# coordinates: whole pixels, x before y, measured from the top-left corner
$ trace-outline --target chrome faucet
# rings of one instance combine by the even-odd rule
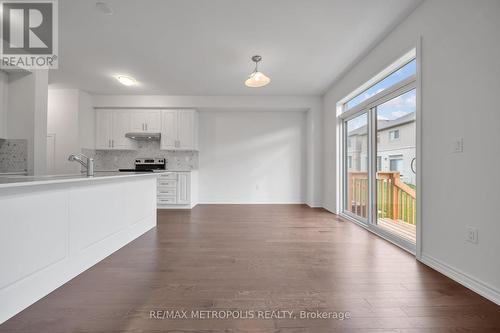
[[[86,172],[88,177],[90,177],[94,176],[94,159],[90,158],[83,154],[71,154],[68,158],[69,161],[75,161],[79,163],[84,167],[86,168]],[[84,158],[87,161],[83,161]]]

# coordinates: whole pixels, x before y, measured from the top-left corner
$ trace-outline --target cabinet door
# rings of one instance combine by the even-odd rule
[[[166,150],[172,150],[176,148],[176,144],[178,141],[178,118],[176,110],[166,110],[162,111],[161,120],[161,149]]]
[[[131,127],[130,132],[145,132],[146,130],[145,126],[146,122],[146,118],[145,113],[144,111],[137,111],[133,110],[135,111],[130,111],[131,115]]]
[[[178,138],[179,142],[176,148],[183,150],[194,150],[195,148],[194,134],[195,126],[195,111],[191,110],[183,110],[179,111],[178,130],[179,131]]]
[[[100,110],[96,112],[96,149],[111,149],[112,129],[112,121],[113,111],[108,111]]]
[[[131,131],[131,112],[127,111],[115,111],[113,114],[113,126],[112,147],[115,149],[135,149],[135,141],[125,137],[125,134]]]
[[[177,203],[180,204],[190,204],[190,177],[189,173],[181,172],[178,174],[177,189]]]
[[[160,132],[161,130],[161,115],[160,111],[154,111],[152,110],[145,113],[145,117],[146,131],[149,132]]]

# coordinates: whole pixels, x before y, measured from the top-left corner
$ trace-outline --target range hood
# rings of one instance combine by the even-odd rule
[[[152,132],[148,133],[140,132],[130,132],[125,134],[125,137],[136,140],[148,140],[146,141],[160,140],[161,134],[158,132]]]

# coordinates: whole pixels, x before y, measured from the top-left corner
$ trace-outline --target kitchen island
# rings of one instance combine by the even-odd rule
[[[30,177],[0,177],[0,324],[11,317],[146,232],[156,226],[156,173],[129,173],[109,172],[97,174],[93,177],[77,175]]]

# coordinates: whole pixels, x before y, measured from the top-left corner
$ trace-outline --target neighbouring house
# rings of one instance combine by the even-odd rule
[[[400,172],[400,177],[403,182],[414,185],[416,184],[415,174],[412,170],[412,162],[415,169],[415,138],[416,132],[415,113],[413,112],[392,120],[379,119],[377,123],[377,171],[396,171]],[[368,162],[367,135],[367,126],[364,125],[348,132],[347,149],[347,159],[346,163],[348,171],[367,171]]]

